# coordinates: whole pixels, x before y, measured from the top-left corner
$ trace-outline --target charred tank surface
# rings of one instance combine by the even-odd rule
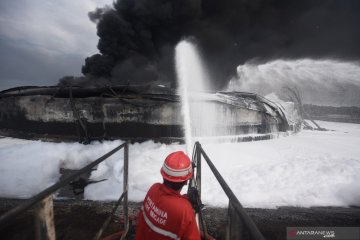
[[[0,127],[2,135],[29,138],[36,138],[41,137],[86,141],[94,139],[112,139],[116,138],[142,141],[149,139],[161,141],[181,140],[183,136],[183,118],[181,114],[180,97],[174,93],[174,90],[158,86],[154,87],[142,86],[119,86],[115,87],[90,88],[72,87],[22,87],[10,89],[0,92]],[[192,122],[195,136],[235,135],[253,133],[267,133],[275,131],[288,131],[289,125],[285,116],[277,105],[255,94],[236,92],[219,92],[213,93],[196,94],[192,98],[191,114],[198,120]],[[216,114],[215,128],[207,125],[207,119],[210,111]]]

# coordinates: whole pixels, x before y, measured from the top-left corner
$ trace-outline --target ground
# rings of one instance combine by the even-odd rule
[[[274,239],[279,240],[286,239],[286,227],[307,226],[315,227],[324,226],[354,226],[360,226],[360,208],[317,207],[309,208],[287,207],[283,207],[276,209],[270,209],[248,208],[246,210],[249,215],[254,221],[267,240]],[[115,203],[113,202],[104,202],[80,200],[55,200],[55,222],[57,239],[76,240],[85,240],[92,239],[105,220]],[[8,240],[27,240],[34,239],[33,222],[33,211],[29,210],[0,230],[1,239]],[[217,239],[223,239],[224,226],[226,223],[227,209],[223,208],[208,208],[204,210],[204,215],[209,232]],[[106,236],[120,230],[122,225],[119,220],[122,211],[118,211],[107,230],[103,236]],[[2,199],[0,202],[0,214],[1,214],[22,202],[22,200],[16,200]],[[136,217],[140,207],[140,203],[129,203],[131,216]],[[127,239],[134,239],[135,226],[136,222],[134,220],[130,229],[129,235]]]

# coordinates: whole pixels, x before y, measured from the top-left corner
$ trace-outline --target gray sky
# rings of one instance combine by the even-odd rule
[[[90,21],[87,15],[89,11],[93,11],[96,7],[101,7],[107,4],[111,4],[113,0],[15,0],[0,0],[0,90],[6,89],[12,87],[26,85],[55,85],[60,77],[67,75],[81,75],[81,67],[84,63],[85,58],[97,52],[97,44],[98,38],[96,34],[96,25]]]

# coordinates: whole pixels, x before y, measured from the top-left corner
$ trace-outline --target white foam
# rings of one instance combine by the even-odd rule
[[[339,206],[360,205],[360,197],[359,193],[360,151],[358,145],[360,138],[360,124],[319,122],[320,126],[337,131],[303,131],[298,134],[265,141],[241,143],[225,143],[221,144],[203,143],[203,147],[217,168],[244,206],[272,208],[279,206]],[[27,198],[37,193],[58,180],[60,176],[59,167],[78,169],[122,143],[121,141],[95,142],[89,145],[83,145],[76,143],[51,143],[4,138],[0,142],[0,197],[12,197]],[[149,141],[130,145],[129,197],[131,201],[142,201],[149,187],[155,182],[161,182],[160,169],[164,159],[169,153],[179,150],[185,150],[186,146],[179,144],[166,145]],[[95,180],[108,179],[107,181],[90,185],[85,190],[85,198],[96,200],[116,200],[122,191],[122,180],[123,152],[121,151],[99,165],[98,170],[92,173],[91,178]],[[227,206],[228,200],[224,193],[207,166],[203,163],[202,192],[202,198],[206,204],[214,206]]]

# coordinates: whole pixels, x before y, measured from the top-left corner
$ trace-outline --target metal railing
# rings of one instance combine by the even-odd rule
[[[201,195],[201,157],[202,155],[222,188],[229,199],[229,206],[228,227],[228,231],[226,239],[243,239],[243,236],[239,236],[244,234],[242,230],[241,224],[243,224],[250,234],[252,239],[261,240],[265,240],[265,239],[259,229],[248,215],[237,198],[209,158],[199,142],[196,142],[194,147],[193,162],[196,168],[196,182],[199,195]],[[233,224],[237,224],[236,228]],[[238,231],[235,233],[231,231]]]
[[[36,239],[47,239],[56,240],[53,216],[53,203],[52,194],[62,187],[67,185],[81,175],[90,171],[99,164],[124,147],[123,187],[123,191],[111,214],[97,234],[94,239],[99,239],[103,231],[107,226],[120,203],[124,200],[123,210],[124,218],[124,231],[121,239],[124,239],[128,231],[129,227],[128,204],[128,179],[129,143],[125,142],[81,169],[77,171],[60,181],[56,183],[29,199],[25,202],[12,209],[0,216],[0,229],[4,228],[8,224],[15,220],[16,217],[35,205],[36,207],[35,215],[36,227],[35,231]]]

